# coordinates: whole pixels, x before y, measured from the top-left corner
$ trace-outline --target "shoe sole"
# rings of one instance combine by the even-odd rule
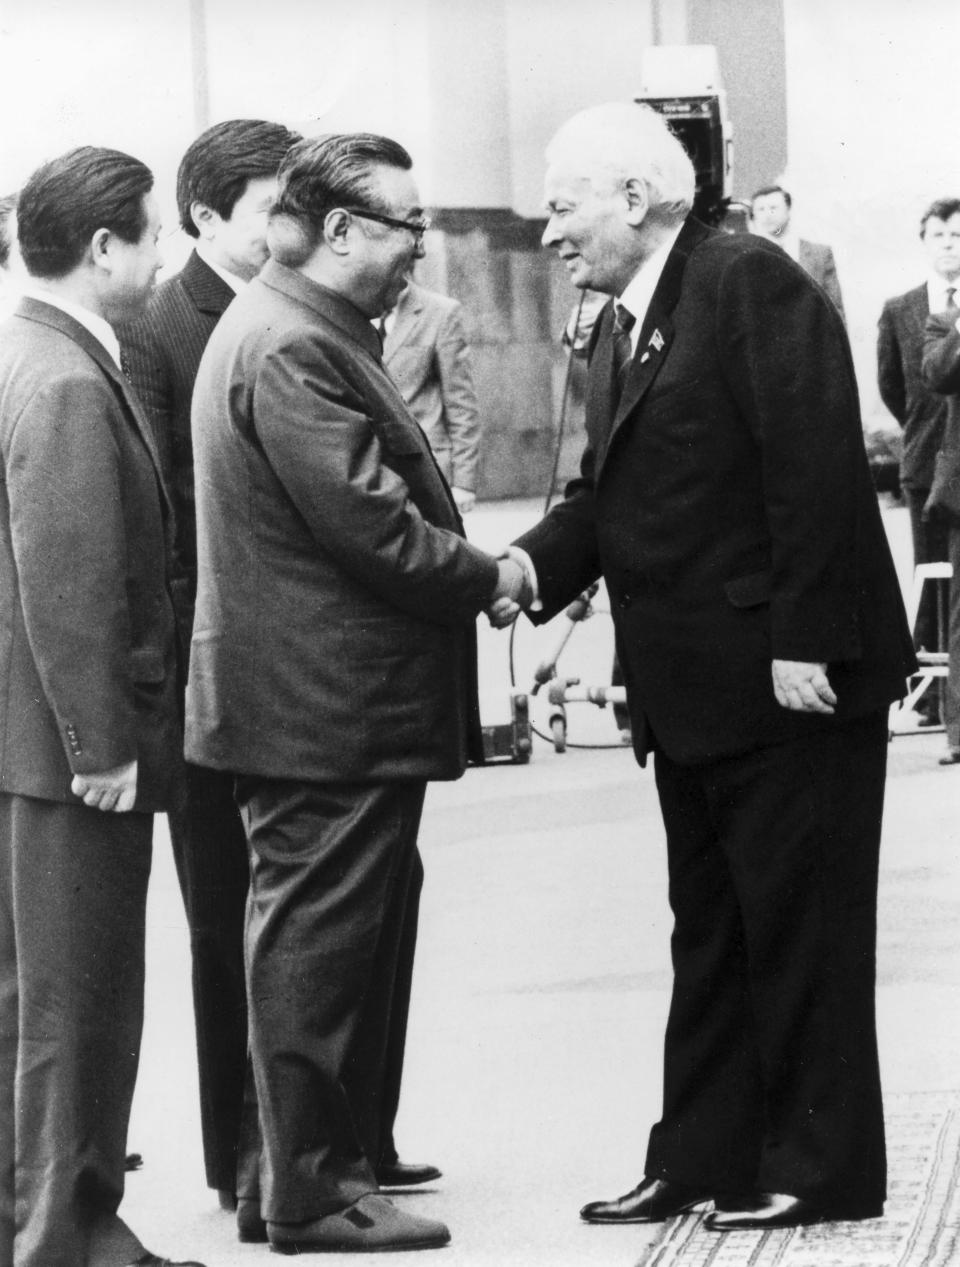
[[[608,1225],[624,1225],[653,1224],[665,1222],[675,1217],[698,1210],[710,1202],[713,1198],[705,1197],[678,1208],[670,1213],[655,1217],[650,1216],[629,1218],[612,1216],[608,1217],[594,1217],[581,1215],[581,1220],[586,1223]]]
[[[416,1251],[441,1248],[449,1244],[449,1240],[439,1241],[430,1239],[421,1241],[375,1245],[349,1243],[311,1242],[299,1242],[286,1245],[270,1243],[271,1253],[290,1256],[306,1253],[364,1253]]]

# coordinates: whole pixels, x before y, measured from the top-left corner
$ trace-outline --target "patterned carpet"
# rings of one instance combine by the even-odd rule
[[[887,1132],[889,1193],[883,1218],[861,1222],[827,1224],[779,1231],[714,1234],[702,1230],[699,1215],[688,1215],[665,1224],[657,1239],[648,1246],[636,1267],[960,1267],[960,1096],[947,1093],[913,1093],[887,1098]]]

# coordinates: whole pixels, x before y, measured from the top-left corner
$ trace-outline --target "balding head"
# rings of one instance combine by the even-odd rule
[[[619,295],[642,264],[691,211],[695,189],[695,174],[691,161],[660,115],[638,103],[611,103],[581,111],[560,128],[547,148],[546,196],[550,217],[542,242],[556,249],[566,264],[575,285]]]
[[[680,223],[691,210],[695,191],[695,174],[691,160],[660,114],[639,103],[616,102],[589,108],[572,117],[557,132],[545,151],[548,165],[561,162],[566,166],[579,166],[580,174],[590,179],[600,192],[622,187],[631,179],[643,180],[648,190],[650,213],[674,225]]]

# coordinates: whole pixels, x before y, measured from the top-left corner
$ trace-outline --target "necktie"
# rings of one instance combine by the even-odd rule
[[[625,306],[616,304],[613,333],[613,353],[616,393],[618,401],[627,377],[632,356],[630,333],[635,323],[635,318]]]
[[[956,295],[957,291],[955,287],[948,287],[946,291],[946,311],[953,311],[957,310],[958,306],[956,302]]]

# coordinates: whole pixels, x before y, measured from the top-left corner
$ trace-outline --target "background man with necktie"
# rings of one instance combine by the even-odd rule
[[[909,511],[915,564],[944,560],[948,557],[945,523],[924,514],[932,483],[937,452],[941,448],[947,411],[947,400],[924,381],[921,371],[925,324],[930,313],[942,313],[956,303],[956,290],[960,280],[960,199],[942,198],[931,204],[920,221],[920,240],[928,265],[928,278],[918,286],[885,302],[879,321],[877,352],[879,389],[882,400],[902,429],[903,448],[900,466],[900,482]],[[938,645],[935,586],[927,585],[924,591],[913,634],[916,647],[934,651]],[[919,703],[921,720],[934,725],[940,720],[937,691],[929,689]]]
[[[596,327],[587,384],[587,448],[563,501],[513,547],[528,555],[546,620],[602,574],[610,596],[637,757],[644,764],[652,751],[667,840],[675,980],[666,1036],[663,1116],[651,1132],[643,1181],[625,1196],[584,1206],[583,1219],[606,1223],[658,1221],[713,1198],[708,1228],[772,1227],[881,1214],[885,1193],[884,1137],[874,1019],[876,888],[889,711],[915,661],[865,455],[853,367],[843,323],[834,305],[787,254],[758,237],[717,232],[692,219],[694,168],[660,116],[637,104],[610,104],[582,112],[563,126],[548,147],[546,245],[557,251],[576,284],[614,296]],[[620,388],[615,364],[614,306],[632,315],[629,365]]]

